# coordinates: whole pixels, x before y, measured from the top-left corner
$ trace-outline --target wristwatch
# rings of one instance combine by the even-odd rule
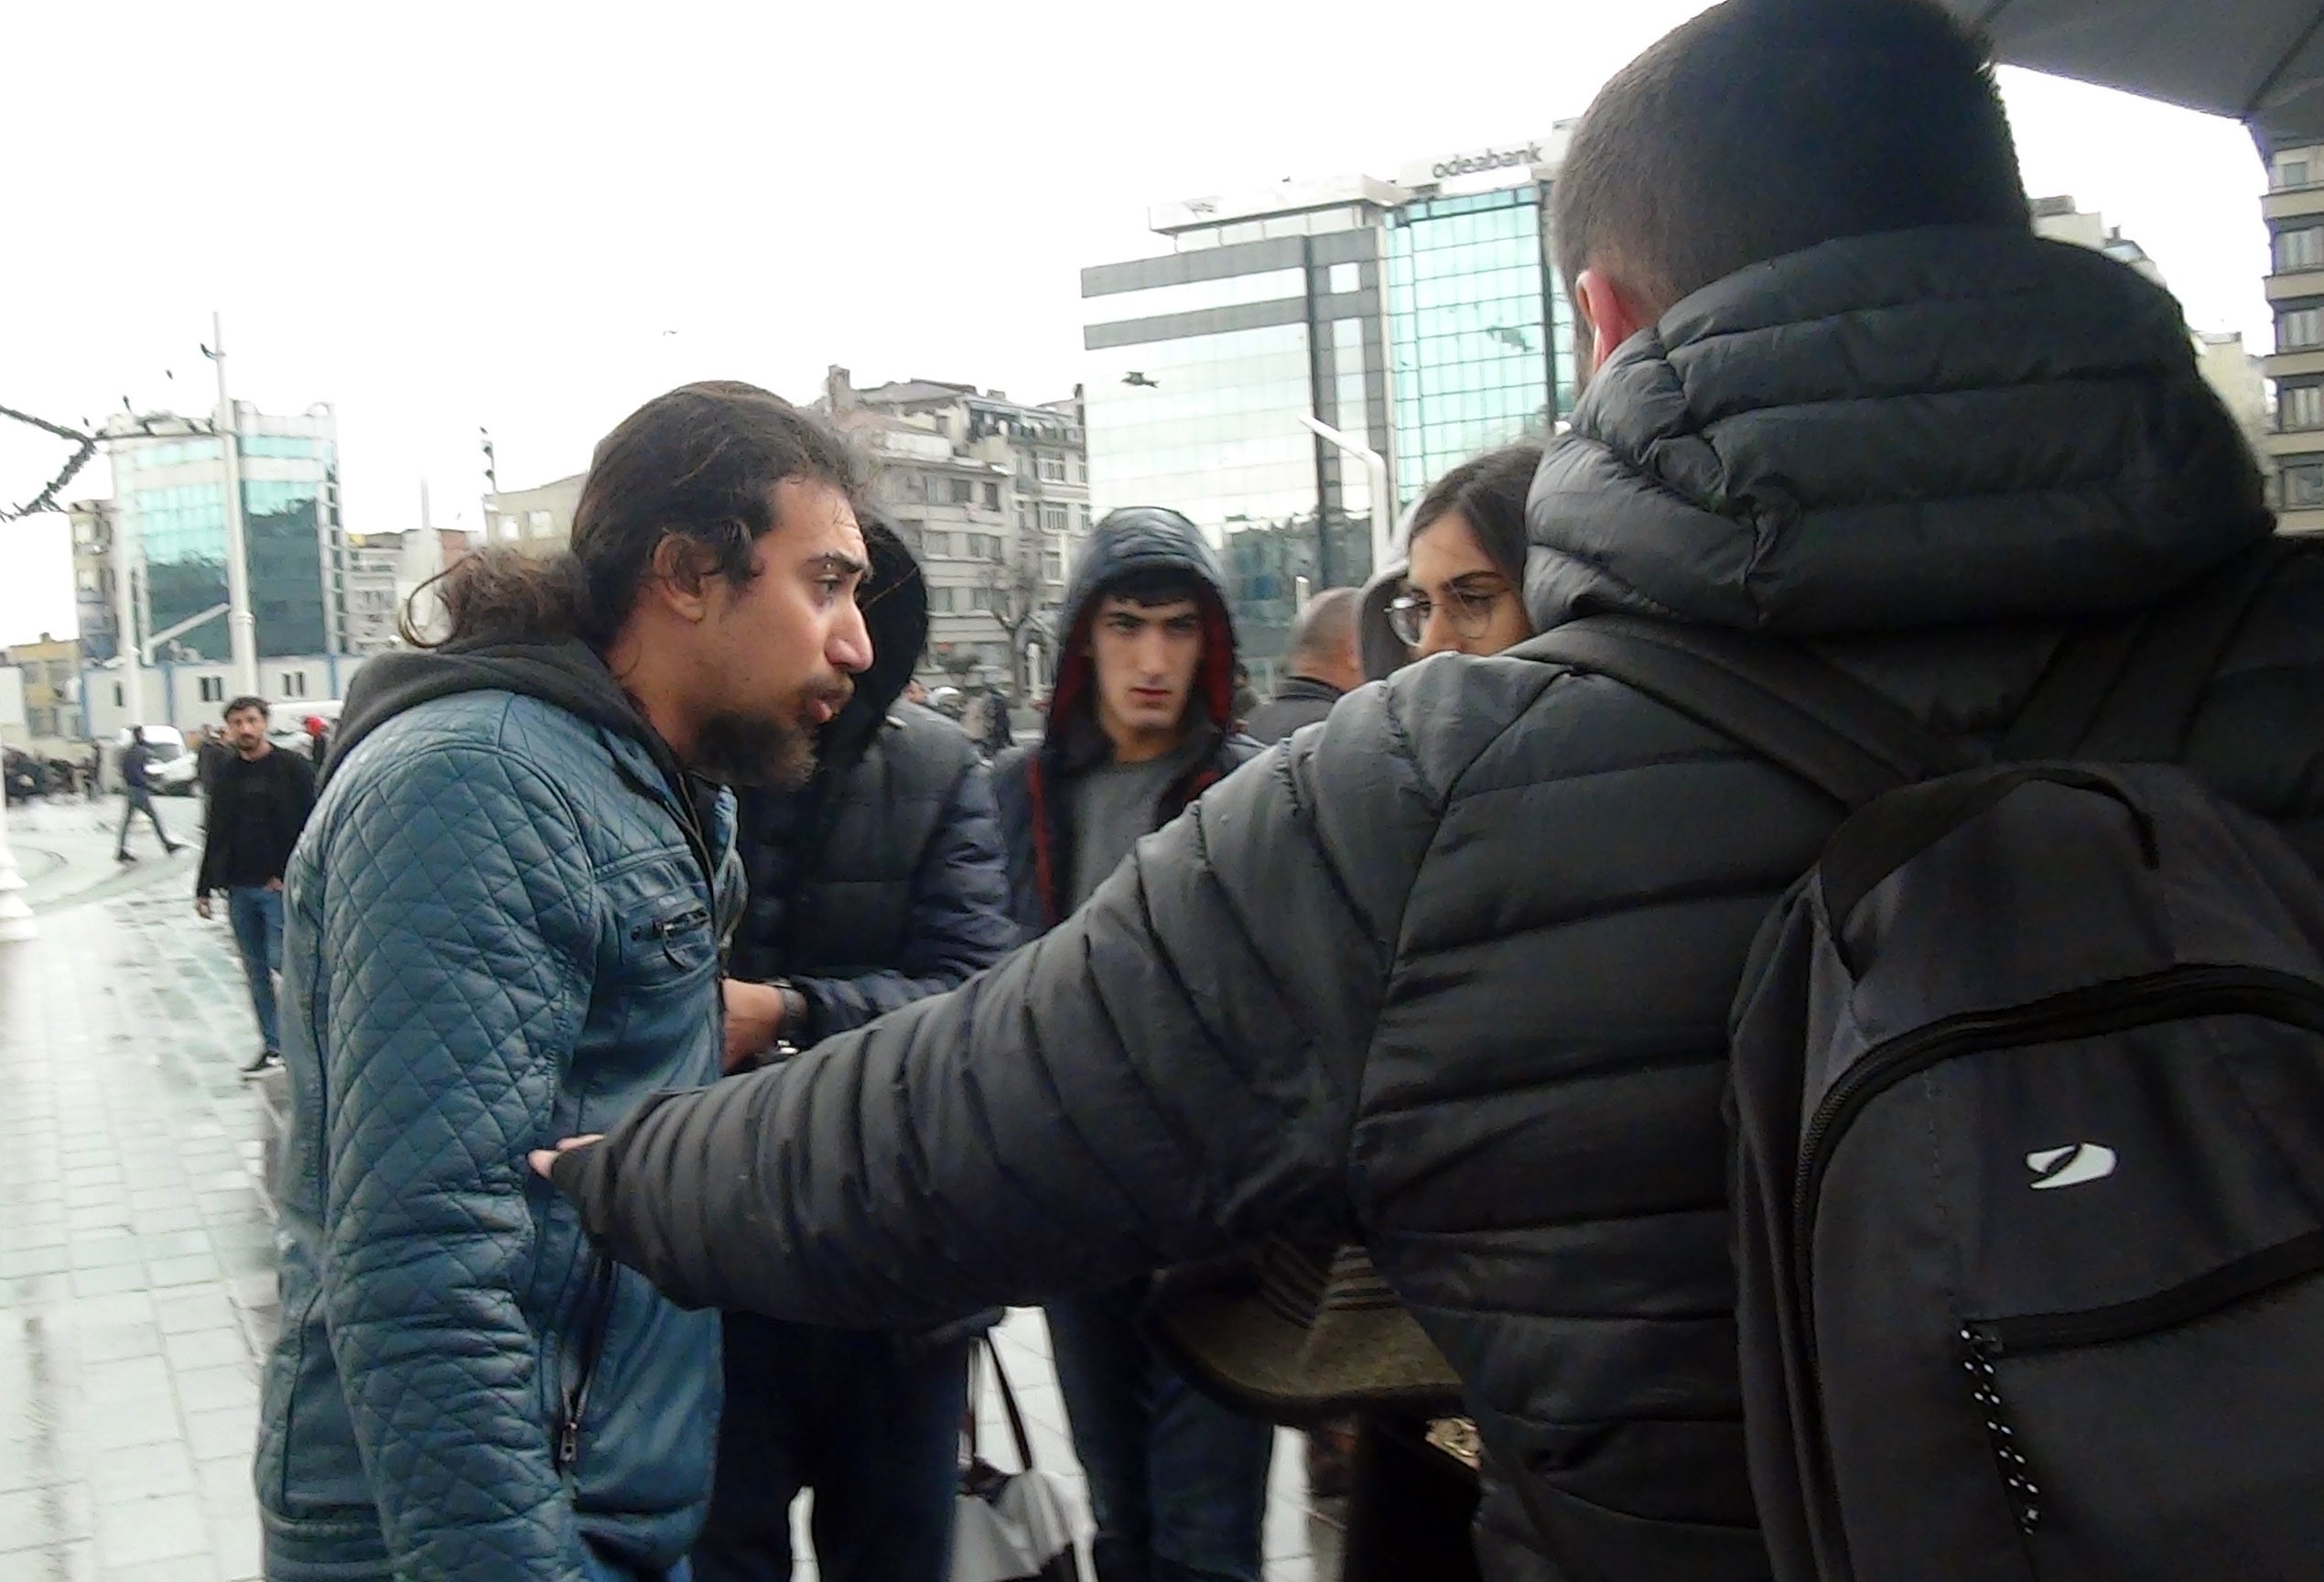
[[[782,1001],[783,1015],[778,1029],[778,1036],[783,1042],[795,1044],[812,1007],[805,996],[789,979],[777,979],[771,981],[769,986],[775,990]]]

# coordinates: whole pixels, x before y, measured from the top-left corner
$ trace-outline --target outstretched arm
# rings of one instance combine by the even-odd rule
[[[1270,1231],[1346,1232],[1343,1173],[1367,1046],[1389,978],[1402,908],[1443,806],[1443,788],[1423,785],[1397,706],[1379,688],[1345,703],[1330,725],[1255,760],[1137,849],[1076,916],[1039,942],[953,993],[916,1003],[778,1067],[648,1105],[600,1143],[557,1156],[552,1174],[606,1246],[679,1301],[851,1327],[932,1325],[998,1303],[1030,1303],[1218,1252]]]

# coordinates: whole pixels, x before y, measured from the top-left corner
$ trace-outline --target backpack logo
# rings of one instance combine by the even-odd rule
[[[2038,1150],[2026,1155],[2025,1163],[2037,1177],[2030,1183],[2033,1190],[2046,1190],[2084,1184],[2113,1175],[2117,1163],[2116,1151],[2099,1143],[2086,1143],[2054,1148]]]

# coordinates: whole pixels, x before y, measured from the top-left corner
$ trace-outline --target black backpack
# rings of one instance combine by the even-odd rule
[[[1791,768],[1854,811],[1761,930],[1734,1012],[1730,1108],[1741,1364],[1752,1480],[1776,1576],[1787,1582],[2319,1577],[2324,1562],[2324,886],[2276,831],[2174,766],[2201,695],[2256,591],[2294,549],[2279,543],[2240,558],[2164,611],[2070,639],[1992,763],[1971,764],[1879,695],[1795,647],[1624,617],[1594,617],[1543,635],[1519,651],[1616,678]]]

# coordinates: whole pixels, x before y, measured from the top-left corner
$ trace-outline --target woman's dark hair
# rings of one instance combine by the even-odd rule
[[[408,602],[400,625],[405,641],[421,647],[468,646],[481,643],[582,641],[601,650],[628,619],[665,536],[690,540],[695,569],[741,583],[751,579],[755,542],[774,526],[774,485],[800,477],[827,483],[854,500],[862,492],[861,470],[849,446],[822,421],[761,388],[731,380],[691,384],[655,398],[625,419],[598,445],[576,509],[569,548],[543,558],[497,547],[473,552],[425,585],[443,606],[446,630],[439,635],[422,634]]]
[[[1530,438],[1472,458],[1446,472],[1426,493],[1413,511],[1407,544],[1416,541],[1428,527],[1456,510],[1465,518],[1488,558],[1513,585],[1523,587],[1528,547],[1525,522],[1527,497],[1546,450],[1543,440]]]

